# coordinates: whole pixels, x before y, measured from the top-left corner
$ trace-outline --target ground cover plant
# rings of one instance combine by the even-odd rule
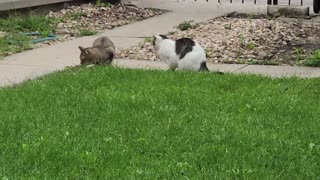
[[[45,16],[40,16],[29,14],[24,16],[16,14],[12,14],[5,18],[0,18],[0,58],[9,55],[23,51],[27,50],[32,49],[32,42],[31,44],[32,37],[25,35],[21,33],[37,32],[41,33],[40,37],[46,37],[49,33],[53,33],[55,30],[54,26],[59,20],[54,18],[49,18]]]
[[[320,79],[272,79],[258,76],[204,73],[128,70],[111,67],[100,67],[88,68],[78,67],[54,74],[10,88],[0,88],[0,178],[5,179],[66,179],[97,179],[101,178],[142,179],[212,179],[216,178],[229,179],[312,179],[320,176],[319,164],[320,160],[320,90]]]
[[[166,11],[155,9],[145,9],[132,6],[124,6],[107,4],[97,1],[97,3],[81,4],[82,5],[68,6],[63,9],[40,14],[35,11],[20,13],[22,12],[8,12],[7,15],[1,16],[0,14],[0,58],[6,56],[16,53],[34,48],[46,46],[62,41],[71,40],[78,37],[95,35],[108,29],[113,29],[113,28],[131,23],[164,13]],[[58,38],[52,41],[45,41],[35,44],[31,42],[32,39],[48,37],[49,33],[52,38],[52,34]],[[39,32],[40,36],[27,36],[21,33],[30,33]]]

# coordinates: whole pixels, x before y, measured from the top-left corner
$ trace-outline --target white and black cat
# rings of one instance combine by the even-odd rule
[[[206,58],[206,54],[204,50],[200,45],[189,38],[182,38],[175,41],[167,38],[166,36],[159,34],[154,35],[154,39],[153,44],[157,53],[158,53],[160,59],[168,64],[171,70],[179,70],[202,71],[209,71],[206,62],[207,62]]]

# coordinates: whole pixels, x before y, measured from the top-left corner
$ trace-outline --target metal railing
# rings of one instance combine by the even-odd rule
[[[278,0],[267,0],[267,4],[270,5],[278,5]],[[288,4],[290,7],[291,3],[291,0],[288,0]],[[303,0],[301,0],[301,1],[300,5],[303,6]]]
[[[278,0],[267,0],[267,4],[270,5],[278,5]],[[288,4],[290,7],[291,3],[291,0],[288,0]],[[301,4],[300,2],[301,6],[303,6],[303,0],[301,0]],[[254,4],[258,3],[257,2],[257,0],[254,0]],[[245,0],[241,0],[241,1],[243,4]],[[221,3],[221,0],[218,0],[219,3]],[[233,0],[230,0],[230,2],[231,4]],[[207,2],[209,1],[207,0],[206,0]],[[194,0],[196,1],[198,0]]]

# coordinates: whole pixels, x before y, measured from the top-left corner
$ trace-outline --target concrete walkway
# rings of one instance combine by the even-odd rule
[[[251,13],[254,12],[266,12],[266,5],[253,5],[248,3],[243,5],[239,4],[219,4],[215,1],[206,2],[205,0],[187,0],[179,2],[176,0],[133,0],[133,3],[146,7],[169,9],[171,12],[136,23],[105,31],[104,33],[97,36],[84,37],[46,47],[24,52],[7,57],[3,60],[0,60],[0,86],[6,86],[22,82],[27,79],[31,79],[45,74],[64,69],[67,66],[79,65],[79,45],[86,46],[90,46],[94,40],[99,36],[105,35],[111,37],[118,49],[129,48],[144,40],[144,37],[149,37],[156,33],[166,33],[175,29],[173,27],[185,20],[194,20],[197,22],[204,21],[235,11]],[[208,64],[209,68],[214,69],[218,69],[221,71],[262,74],[279,77],[284,76],[316,77],[320,77],[320,68],[304,68],[281,66],[259,66],[237,65],[216,65]],[[114,64],[130,68],[150,67],[163,69],[166,68],[162,62],[124,60],[116,60]]]
[[[216,71],[233,73],[242,74],[258,74],[276,78],[281,77],[290,77],[294,76],[303,78],[320,77],[320,68],[301,67],[285,66],[271,66],[257,65],[235,64],[214,64],[208,63],[208,67],[210,71]],[[129,59],[118,59],[120,60],[115,60],[114,64],[117,66],[126,68],[145,69],[150,69],[167,70],[168,68],[166,64],[162,62],[158,61],[135,60]]]

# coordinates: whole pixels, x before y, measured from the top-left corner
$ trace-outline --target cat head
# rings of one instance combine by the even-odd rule
[[[153,46],[157,47],[156,48],[157,50],[157,48],[162,41],[166,39],[167,39],[169,38],[164,35],[160,34],[157,34],[153,36],[154,40],[153,38]]]
[[[93,52],[92,52],[91,48],[85,48],[81,46],[79,46],[80,52],[81,50],[80,59],[80,64],[82,65],[89,64],[91,63],[92,59]]]

